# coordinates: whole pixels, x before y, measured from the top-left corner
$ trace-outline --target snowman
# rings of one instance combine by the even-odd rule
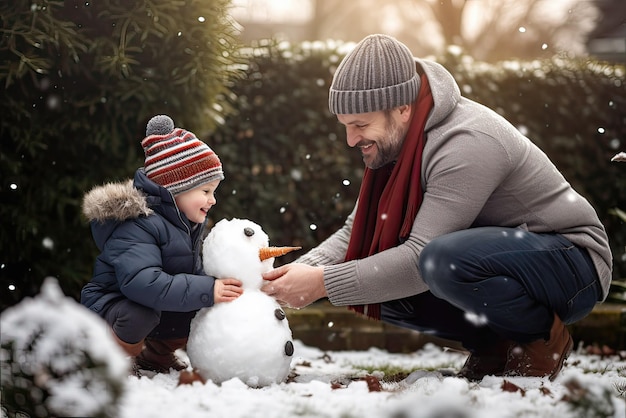
[[[235,278],[243,283],[243,294],[231,302],[221,303],[199,311],[191,322],[189,338],[187,344],[187,354],[194,371],[203,381],[210,380],[218,384],[236,377],[251,387],[261,387],[285,381],[289,373],[294,350],[291,331],[285,313],[275,299],[260,290],[263,282],[262,273],[273,269],[274,257],[285,254],[301,247],[269,247],[268,236],[259,225],[249,220],[236,218],[231,220],[222,219],[212,229],[203,244],[203,266],[206,274],[218,278]],[[181,384],[184,378],[181,374]]]

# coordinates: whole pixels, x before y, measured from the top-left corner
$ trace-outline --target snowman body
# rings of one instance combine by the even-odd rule
[[[263,273],[273,268],[274,257],[262,261],[259,257],[260,249],[268,247],[269,239],[260,226],[244,218],[218,221],[203,243],[203,266],[206,274],[218,278],[235,278],[243,282],[243,294],[233,301],[219,304],[200,310],[191,323],[187,352],[192,367],[204,379],[218,384],[236,377],[251,387],[261,387],[285,381],[290,371],[293,352],[292,334],[285,313],[275,299],[261,291]]]

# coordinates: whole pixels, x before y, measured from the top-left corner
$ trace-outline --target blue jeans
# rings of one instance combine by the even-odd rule
[[[419,261],[419,268],[423,279],[431,291],[401,300],[383,303],[382,319],[388,322],[461,342],[469,349],[480,347],[499,339],[513,340],[522,343],[548,337],[556,313],[564,323],[570,324],[586,316],[601,297],[601,289],[595,268],[587,250],[576,246],[560,234],[538,234],[516,228],[480,227],[451,233],[432,240],[422,251]]]

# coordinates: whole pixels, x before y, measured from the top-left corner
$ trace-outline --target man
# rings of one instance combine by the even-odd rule
[[[366,167],[357,204],[342,229],[296,261],[266,274],[264,291],[291,307],[303,307],[325,296],[336,306],[346,305],[373,318],[460,342],[471,353],[458,375],[475,381],[489,375],[556,377],[574,344],[566,326],[586,316],[597,302],[606,298],[611,278],[612,258],[605,231],[590,203],[574,191],[543,152],[495,112],[462,96],[453,78],[440,64],[414,58],[407,47],[388,35],[371,35],[362,40],[343,60],[334,75],[329,98],[330,110],[346,128],[348,146],[360,148]]]

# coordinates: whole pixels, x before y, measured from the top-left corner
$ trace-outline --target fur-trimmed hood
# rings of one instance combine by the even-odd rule
[[[84,196],[82,209],[84,216],[89,220],[94,240],[98,248],[102,249],[112,234],[120,227],[125,228],[131,223],[141,223],[162,224],[166,222],[173,228],[179,229],[190,235],[193,227],[187,218],[177,208],[174,197],[167,189],[153,182],[146,177],[144,170],[140,168],[135,173],[134,179],[123,182],[110,183],[95,187]]]
[[[85,217],[91,222],[96,221],[102,223],[108,220],[121,221],[151,215],[154,211],[149,207],[145,194],[133,186],[133,179],[122,183],[108,183],[94,188],[85,195],[83,201],[82,210]]]

